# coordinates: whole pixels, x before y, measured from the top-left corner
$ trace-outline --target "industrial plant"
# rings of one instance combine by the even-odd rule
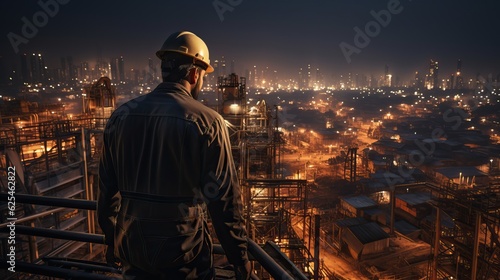
[[[484,126],[473,128],[456,125],[458,121],[470,122],[471,106],[463,114],[439,115],[437,103],[448,99],[458,101],[464,96],[425,92],[429,102],[399,102],[408,95],[424,100],[424,93],[387,88],[366,90],[303,91],[265,94],[266,90],[248,87],[246,78],[231,74],[218,76],[213,88],[204,92],[205,103],[223,116],[229,129],[233,155],[243,191],[246,224],[250,241],[249,247],[254,273],[261,279],[500,279],[500,148],[496,133],[498,123],[486,129],[486,123],[498,118],[495,112],[477,117]],[[51,104],[42,104],[23,98],[2,101],[0,131],[1,259],[0,279],[121,279],[119,268],[106,265],[104,255],[104,238],[96,220],[96,202],[99,160],[105,123],[123,95],[108,77],[102,77],[83,86],[74,101],[81,113],[69,113],[67,98]],[[231,271],[227,269],[222,248],[216,243],[217,279],[232,279]],[[400,105],[381,105],[379,115],[372,115],[362,106],[380,106],[373,102],[360,100],[374,100],[375,97],[397,99]],[[9,240],[15,223],[15,245]],[[11,259],[15,260],[15,274],[9,268]]]

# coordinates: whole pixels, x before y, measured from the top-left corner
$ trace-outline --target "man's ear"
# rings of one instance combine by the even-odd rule
[[[190,69],[188,75],[188,82],[191,84],[196,84],[197,81],[200,76],[200,71],[195,67],[194,67]]]

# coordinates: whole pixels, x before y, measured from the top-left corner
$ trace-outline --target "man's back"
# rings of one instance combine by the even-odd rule
[[[218,120],[218,114],[187,95],[182,89],[174,84],[163,83],[154,91],[144,97],[139,97],[140,101],[135,101],[122,105],[124,109],[118,108],[109,123],[116,132],[113,138],[109,138],[110,143],[117,145],[113,148],[122,158],[118,161],[114,162],[116,171],[124,176],[117,182],[122,190],[169,196],[192,197],[194,188],[199,188],[200,182],[200,177],[195,175],[201,173],[200,155],[202,154],[202,141],[207,141],[212,135],[207,134],[208,129]],[[135,165],[135,169],[130,167]]]
[[[236,258],[236,264],[247,258],[240,252],[246,252],[245,231],[242,227],[240,193],[224,120],[215,112],[193,99],[183,87],[175,83],[162,83],[155,91],[123,105],[114,112],[108,123],[104,138],[104,147],[100,167],[100,177],[99,222],[107,237],[114,236],[115,255],[127,264],[141,270],[160,275],[171,270],[181,270],[180,277],[196,279],[210,276],[212,263],[211,240],[206,224],[206,206],[207,202],[212,216],[216,215],[214,226],[227,240],[224,245],[229,257]],[[116,227],[108,222],[116,216]],[[231,215],[223,214],[229,208]],[[191,267],[182,269],[188,262]]]

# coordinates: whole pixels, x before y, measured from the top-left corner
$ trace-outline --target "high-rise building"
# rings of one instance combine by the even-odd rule
[[[111,75],[110,79],[116,83],[119,82],[118,67],[118,58],[112,58],[110,61],[110,65]]]
[[[67,68],[66,58],[65,57],[61,57],[61,65],[60,78],[62,83],[67,83],[68,78],[69,74],[68,72],[69,72]]]
[[[75,66],[74,66],[72,57],[70,56],[69,55],[66,59],[66,61],[68,65],[68,83],[71,85],[75,85],[76,83],[76,79],[77,75]]]
[[[24,53],[20,55],[21,65],[21,74],[22,78],[21,79],[23,83],[31,83],[32,80],[30,70],[29,72],[28,59],[28,55],[25,53]]]
[[[361,75],[360,84],[358,84],[358,87],[362,88],[366,88],[369,84],[369,80],[367,76],[363,74]]]
[[[414,88],[415,86],[418,90],[419,89],[423,88],[424,84],[424,82],[419,72],[417,71],[416,70],[413,84]]]
[[[338,83],[340,89],[345,89],[346,87],[346,82],[343,75],[340,75]]]
[[[270,84],[272,87],[277,88],[278,88],[278,74],[277,70],[273,70],[271,75]]]
[[[33,54],[30,57],[30,70],[33,84],[34,83],[39,83],[40,81],[40,71],[38,67],[39,65],[37,61],[37,56],[35,53],[31,53]]]
[[[109,78],[111,72],[110,69],[110,64],[102,59],[103,58],[99,58],[95,66],[95,70],[93,76],[92,75],[92,80],[98,80],[102,77],[107,77]]]
[[[251,77],[252,73],[251,75],[252,72],[248,69],[246,69],[245,72],[245,76],[247,80],[248,81],[249,81],[248,87],[249,86],[253,86],[249,83],[252,81]]]
[[[320,68],[316,68],[316,73],[315,86],[319,88],[323,88],[324,86],[324,81],[323,76],[320,70]]]
[[[43,57],[41,53],[39,53],[37,57],[38,68],[40,72],[40,82],[46,84],[47,84],[49,79],[48,74],[47,68],[45,65]]]
[[[439,88],[439,81],[438,74],[439,70],[438,61],[435,61],[431,59],[430,62],[428,79],[427,80],[427,89],[435,89]]]
[[[384,79],[383,86],[387,87],[391,87],[392,85],[392,76],[389,72],[389,66],[387,65],[385,65]]]
[[[133,81],[132,82],[135,84],[138,84],[139,82],[140,71],[136,69],[132,68],[130,70],[130,75],[128,75],[129,79]]]
[[[307,87],[307,88],[311,88],[312,87],[311,70],[311,65],[309,64],[308,63],[307,67],[306,82],[305,83]]]
[[[270,85],[271,79],[271,71],[267,65],[264,70],[262,72],[261,76],[262,86],[267,87]]]
[[[118,60],[118,71],[119,81],[123,83],[125,82],[125,73],[124,60],[123,56],[119,56],[121,57]]]
[[[219,76],[220,72],[220,64],[218,59],[215,59],[215,60],[212,65],[214,69],[214,74],[217,76]]]
[[[220,76],[225,76],[227,75],[226,68],[226,64],[224,56],[222,56],[220,63]]]
[[[258,66],[254,65],[253,72],[253,85],[254,87],[258,87],[259,85],[259,79],[257,67]]]
[[[30,57],[30,69],[32,80],[32,82],[37,83],[45,83],[45,85],[48,81],[48,73],[47,68],[45,65],[43,57],[41,53],[33,53]]]
[[[146,81],[147,83],[152,84],[156,82],[157,76],[157,70],[152,59],[150,58],[148,58],[148,72]]]
[[[298,76],[299,74],[298,85],[299,89],[304,89],[306,86],[306,74],[304,72],[303,68],[300,68],[299,71]]]
[[[91,70],[89,67],[89,66],[88,62],[85,61],[81,63],[80,72],[78,79],[87,83],[91,81]]]
[[[141,72],[141,74],[139,80],[140,83],[147,83],[151,76],[149,73],[149,71],[146,71],[144,68]]]
[[[463,89],[464,85],[462,70],[462,64],[461,59],[458,59],[457,64],[457,70],[455,79],[454,84],[455,84],[454,88],[457,89]]]

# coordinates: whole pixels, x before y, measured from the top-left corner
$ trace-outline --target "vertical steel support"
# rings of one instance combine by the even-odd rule
[[[319,280],[319,275],[320,267],[319,268],[320,261],[319,263],[320,255],[320,215],[315,215],[315,229],[314,250],[314,280]]]
[[[441,214],[440,209],[436,207],[436,219],[435,230],[434,251],[433,255],[432,272],[432,280],[437,280],[437,270],[438,258],[440,242],[441,232]]]
[[[481,213],[477,211],[476,216],[476,221],[474,235],[474,243],[472,259],[472,263],[471,280],[476,280],[477,274],[478,261],[479,247],[479,241],[480,237],[479,236],[480,232],[481,220]]]

